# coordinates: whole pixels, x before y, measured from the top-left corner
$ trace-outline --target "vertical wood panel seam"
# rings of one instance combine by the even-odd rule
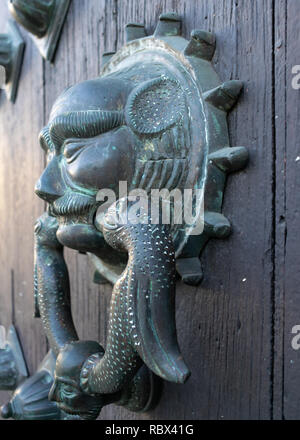
[[[285,420],[285,407],[284,403],[285,385],[285,361],[284,363],[285,355],[285,340],[284,336],[285,326],[285,308],[281,317],[282,320],[281,325],[283,329],[282,336],[282,354],[283,352],[282,361],[282,372],[281,395],[281,409],[282,419]],[[288,9],[287,0],[285,2],[285,9],[284,13],[285,17],[284,30],[285,35],[284,39],[285,41],[284,68],[284,85],[285,83],[284,92],[285,117],[286,119],[287,114],[287,74],[286,70],[287,66],[287,46],[288,42],[287,27],[287,21]],[[285,264],[286,250],[286,240],[287,236],[286,217],[286,189],[285,187],[284,195],[284,199],[283,203],[285,224],[284,235],[284,262]],[[284,137],[284,155],[286,158],[287,138],[287,121],[285,119],[284,130],[285,130]],[[285,305],[285,285],[282,290],[282,301]],[[284,173],[286,176],[286,163],[284,163]]]
[[[107,19],[106,21],[107,13],[107,2],[105,2],[104,9],[104,52],[106,52],[107,48],[107,43],[106,39],[107,31]],[[102,54],[101,54],[102,56],[104,55]],[[101,66],[102,68],[102,65]]]
[[[285,99],[285,118],[287,115],[287,73],[286,69],[287,65],[287,46],[288,42],[287,31],[287,25],[288,5],[286,0],[285,5],[285,65],[285,69],[284,78],[285,88],[284,92],[285,96],[284,101]],[[285,420],[285,407],[284,403],[285,385],[285,368],[284,355],[282,358],[282,382],[281,386],[282,394],[281,392],[282,415],[282,419]],[[286,256],[286,250],[287,228],[285,221],[285,229],[284,252],[284,260]],[[284,124],[285,134],[285,153],[286,155],[287,141],[287,122],[285,119],[285,126]],[[284,196],[284,206],[285,220],[286,218],[286,190]],[[282,341],[283,353],[285,353],[285,343],[284,332],[283,334]],[[284,330],[285,328],[285,314],[283,313],[282,320],[282,324]],[[285,304],[285,287],[283,290],[283,304]],[[286,173],[286,162],[284,166],[285,168],[285,175]]]
[[[270,349],[271,347],[270,360],[271,365],[270,374],[270,419],[273,420],[274,416],[274,383],[275,361],[275,323],[276,301],[275,294],[276,296],[275,287],[275,270],[276,254],[275,250],[276,238],[276,123],[275,118],[276,114],[275,87],[275,12],[275,0],[272,0],[272,213],[271,211],[272,218],[271,241],[271,260],[272,264],[271,285],[271,334]]]
[[[115,13],[115,22],[116,28],[118,31],[118,15],[119,9],[118,0],[114,0],[114,9],[113,13]],[[119,33],[117,30],[115,33],[115,50],[116,52],[118,48],[119,38]]]
[[[272,280],[272,350],[272,373],[271,377],[272,389],[272,419],[274,419],[275,405],[274,399],[276,390],[275,389],[276,351],[276,346],[278,346],[276,339],[280,338],[280,346],[282,351],[281,368],[281,407],[280,409],[281,419],[285,420],[284,396],[285,382],[284,378],[285,370],[284,356],[285,350],[285,340],[284,336],[285,322],[285,311],[279,314],[278,322],[276,322],[276,318],[278,307],[280,311],[281,304],[285,304],[285,289],[284,286],[281,293],[282,297],[277,301],[278,272],[276,273],[277,266],[280,256],[276,246],[281,231],[277,226],[277,218],[280,213],[277,200],[278,191],[277,190],[277,181],[278,177],[277,166],[277,147],[278,131],[276,123],[277,94],[276,69],[276,58],[275,54],[276,48],[276,15],[278,3],[273,0],[273,20],[272,25],[273,29],[272,36],[272,113],[273,139],[273,179],[272,212],[273,216],[272,221],[272,263],[273,267]],[[287,75],[286,71],[287,61],[287,51],[285,46],[284,63],[284,107],[285,105],[284,113],[286,118],[287,112]],[[284,21],[284,40],[286,46],[287,44],[287,17],[288,9],[287,0],[285,0]],[[287,124],[285,119],[284,128],[284,157],[286,152],[287,138]],[[283,211],[279,218],[283,215],[285,221],[286,211],[286,190],[284,190]],[[284,263],[286,252],[286,239],[287,231],[285,225],[284,234]],[[282,333],[280,335],[275,331],[279,324],[282,329]],[[286,173],[286,165],[284,162],[284,173]]]
[[[284,277],[285,268],[286,246],[287,231],[286,224],[286,186],[284,182],[282,206],[279,199],[280,193],[276,184],[280,177],[277,161],[280,160],[276,151],[280,151],[279,138],[279,133],[276,121],[276,112],[278,109],[280,86],[277,81],[276,73],[277,63],[275,52],[276,52],[276,43],[277,24],[275,19],[278,15],[279,4],[274,0],[273,5],[273,70],[273,113],[274,139],[273,143],[274,153],[274,192],[273,196],[274,208],[273,224],[274,242],[274,246],[273,277],[274,281],[273,304],[273,345],[272,343],[273,351],[273,409],[272,416],[278,412],[282,420],[285,420],[285,402],[284,402],[285,388],[285,307],[281,312],[281,308],[285,303],[285,287],[283,279],[283,286],[280,285],[280,280],[279,267],[283,264],[283,272],[282,276]],[[287,0],[284,1],[284,42],[285,46],[284,59],[284,71],[283,75],[284,87],[284,112],[285,117],[284,126],[279,129],[284,131],[284,136],[283,157],[286,157],[287,139],[287,122],[286,118],[287,112],[287,40],[287,23],[288,7]],[[276,388],[276,379],[275,381],[276,367],[278,372],[281,367],[281,384],[277,384],[278,390],[281,396],[279,409],[274,406],[279,402],[275,402]],[[281,220],[284,220],[285,224],[284,231],[279,227]],[[278,247],[277,243],[283,243],[283,253]],[[283,160],[284,175],[286,175],[286,164]],[[278,348],[280,348],[280,353],[278,354]]]
[[[13,325],[16,325],[15,307],[15,289],[14,274],[14,270],[12,267],[11,272],[11,302],[12,306],[11,315],[11,320]]]

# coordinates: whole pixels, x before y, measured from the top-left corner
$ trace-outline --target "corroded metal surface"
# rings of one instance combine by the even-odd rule
[[[28,372],[22,349],[20,343],[15,327],[11,325],[6,334],[6,331],[4,327],[0,325],[0,390],[15,390],[18,385],[28,376]]]

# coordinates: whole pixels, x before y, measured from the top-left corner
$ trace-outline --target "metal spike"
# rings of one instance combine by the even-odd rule
[[[225,238],[229,236],[231,232],[231,227],[230,223],[227,218],[220,213],[216,212],[212,212],[206,211],[204,215],[204,222],[205,226],[204,227],[205,231],[210,237],[217,238]]]
[[[214,54],[216,45],[216,40],[215,35],[209,32],[204,31],[200,30],[193,30],[191,34],[191,39],[188,44],[184,52],[185,56],[193,56],[207,60],[211,60]]]
[[[12,20],[8,20],[7,27],[7,32],[4,34],[0,34],[0,54],[1,76],[4,76],[1,81],[0,87],[3,87],[6,91],[7,97],[11,102],[15,102],[23,60],[23,56],[25,47],[25,43],[16,23]]]
[[[179,36],[181,33],[181,29],[182,21],[180,17],[177,13],[171,12],[172,13],[167,13],[160,15],[158,24],[157,25],[154,35],[156,37]]]
[[[203,272],[201,262],[197,256],[192,258],[181,258],[177,259],[176,264],[176,269],[185,284],[196,286],[200,284],[203,278]]]
[[[244,168],[248,162],[249,156],[248,150],[244,147],[227,147],[219,150],[209,155],[209,160],[215,164],[218,168],[225,172],[232,172],[240,170]]]
[[[102,67],[106,64],[108,63],[115,53],[116,52],[106,52],[108,53],[104,53],[102,57]]]
[[[135,23],[128,23],[125,28],[126,38],[126,42],[129,42],[133,40],[146,37],[146,35],[145,28],[143,24]]]
[[[213,105],[217,108],[224,111],[230,111],[236,102],[241,92],[243,85],[242,81],[233,80],[224,83],[214,89],[210,90],[204,94],[204,99]]]

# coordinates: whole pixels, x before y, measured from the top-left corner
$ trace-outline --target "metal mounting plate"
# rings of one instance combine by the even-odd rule
[[[55,53],[59,39],[63,26],[70,4],[71,0],[60,0],[56,2],[55,9],[53,15],[49,28],[45,36],[41,38],[37,38],[37,37],[31,34],[31,36],[38,48],[43,57],[47,60],[51,62],[53,61]]]
[[[4,88],[6,92],[7,96],[10,101],[15,102],[18,86],[22,65],[25,46],[25,43],[15,22],[9,19],[7,26],[6,33],[10,36],[12,43],[12,68],[11,77],[8,83],[5,84]]]

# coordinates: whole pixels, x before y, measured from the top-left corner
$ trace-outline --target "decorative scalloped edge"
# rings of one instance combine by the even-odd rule
[[[246,165],[248,158],[247,150],[243,147],[230,148],[227,120],[227,112],[231,110],[238,99],[242,86],[241,81],[228,81],[222,84],[210,61],[215,51],[216,39],[212,33],[196,29],[192,31],[190,41],[183,39],[179,34],[180,25],[176,24],[180,19],[177,15],[163,14],[160,19],[154,36],[140,38],[129,42],[115,54],[110,54],[103,64],[101,75],[106,75],[118,69],[118,65],[135,53],[148,49],[164,51],[175,57],[196,81],[202,97],[206,118],[207,142],[208,146],[207,159],[207,175],[205,183],[205,227],[202,235],[186,237],[186,243],[177,255],[177,270],[184,282],[193,285],[198,285],[203,277],[201,265],[199,258],[206,244],[210,238],[224,238],[229,235],[231,228],[228,220],[221,213],[227,173],[241,169]],[[235,156],[234,161],[230,160],[233,152]],[[105,277],[105,273],[100,273]]]

